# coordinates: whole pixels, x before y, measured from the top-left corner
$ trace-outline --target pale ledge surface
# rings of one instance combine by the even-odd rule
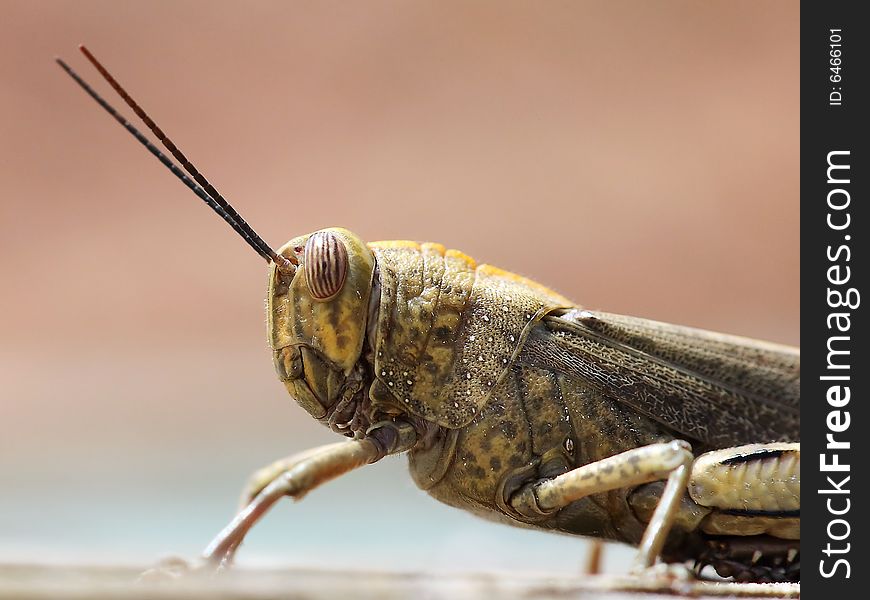
[[[621,600],[640,598],[646,600],[685,597],[654,586],[653,582],[609,575],[566,577],[562,575],[485,573],[451,574],[394,572],[306,570],[292,568],[263,570],[239,569],[214,576],[191,574],[175,579],[159,578],[143,581],[139,579],[140,569],[125,567],[74,567],[0,564],[0,599],[96,599],[111,598],[254,599],[277,598],[310,599],[345,598],[361,599],[506,598],[562,599],[567,598]],[[785,598],[799,597],[799,586],[787,585],[755,585],[750,588],[764,597]],[[695,598],[730,596],[729,589],[716,584],[709,585]]]

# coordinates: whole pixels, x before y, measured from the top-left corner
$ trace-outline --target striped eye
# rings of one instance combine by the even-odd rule
[[[321,231],[313,234],[307,240],[304,251],[304,269],[307,285],[312,296],[319,300],[327,300],[339,293],[347,277],[348,263],[348,257],[345,245],[337,235],[329,231]]]

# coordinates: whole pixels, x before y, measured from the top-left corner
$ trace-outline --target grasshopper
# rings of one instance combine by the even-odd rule
[[[367,243],[346,229],[331,228],[294,238],[274,252],[210,184],[84,46],[81,50],[190,175],[186,174],[58,58],[57,62],[106,110],[216,212],[268,263],[267,328],[277,374],[292,397],[316,420],[350,439],[313,449],[276,462],[255,473],[244,492],[241,510],[208,547],[204,555],[213,566],[229,564],[249,529],[283,496],[298,498],[327,481],[393,454],[406,453],[414,483],[441,502],[507,524],[620,541],[639,546],[635,567],[644,569],[658,561],[711,565],[720,575],[751,582],[799,580],[799,417],[800,357],[795,348],[631,317],[586,310],[544,286],[437,244],[402,241]]]

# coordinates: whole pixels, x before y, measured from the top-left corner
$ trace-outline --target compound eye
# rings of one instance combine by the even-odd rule
[[[347,277],[348,265],[348,257],[347,250],[342,240],[335,233],[328,231],[321,231],[311,235],[306,242],[303,255],[304,269],[307,285],[312,296],[318,300],[327,300],[339,293]]]

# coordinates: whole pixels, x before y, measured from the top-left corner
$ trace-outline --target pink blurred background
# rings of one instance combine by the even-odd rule
[[[283,455],[336,439],[287,398],[273,371],[264,333],[265,265],[248,247],[75,86],[51,60],[60,54],[118,105],[75,47],[84,41],[267,241],[276,247],[295,235],[332,225],[342,225],[370,240],[399,238],[437,241],[555,288],[585,306],[789,343],[799,344],[799,14],[796,2],[216,2],[4,1],[0,26],[0,137],[0,265],[3,283],[0,339],[0,560],[153,561],[161,552],[194,556],[230,516],[247,472]],[[488,524],[438,504],[415,489],[398,457],[315,491],[300,504],[282,504],[251,537],[239,561],[475,570],[484,568],[577,569],[585,548],[580,541]],[[625,553],[616,552],[610,562],[618,571]]]

